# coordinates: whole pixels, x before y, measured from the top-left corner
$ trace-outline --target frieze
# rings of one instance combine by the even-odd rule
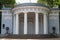
[[[13,9],[13,10],[15,14],[23,12],[23,13],[28,12],[39,12],[44,13],[49,11],[49,9],[44,7],[40,7],[34,6],[26,6],[24,7],[17,7]]]

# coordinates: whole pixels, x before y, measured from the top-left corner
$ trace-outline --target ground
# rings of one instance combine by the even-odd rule
[[[8,39],[2,38],[4,39],[0,39],[1,40],[60,40],[60,38],[53,38],[47,39],[49,38],[45,39]]]

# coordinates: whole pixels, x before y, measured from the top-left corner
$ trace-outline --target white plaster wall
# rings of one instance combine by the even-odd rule
[[[1,34],[6,34],[6,27],[9,27],[9,33],[12,33],[12,13],[10,9],[9,11],[9,8],[5,10],[5,7],[4,10],[2,12],[2,19],[1,30]],[[3,30],[3,24],[5,24],[5,28]]]
[[[52,33],[52,27],[54,26],[56,29],[56,34],[59,34],[59,12],[51,12],[49,15],[49,33]]]

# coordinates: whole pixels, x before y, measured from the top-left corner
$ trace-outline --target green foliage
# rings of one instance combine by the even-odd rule
[[[53,0],[38,0],[37,3],[44,4],[48,6],[48,7],[52,7],[51,3],[52,4],[53,4],[52,1]]]
[[[3,4],[14,4],[15,2],[15,0],[0,0],[0,3]]]
[[[58,5],[60,5],[60,0],[59,0],[55,3]]]
[[[44,4],[46,5],[47,4],[47,0],[37,0],[37,3]]]
[[[7,7],[11,7],[15,4],[15,0],[0,0],[0,4],[3,5],[5,5]]]
[[[53,7],[58,5],[56,4],[60,4],[60,0],[38,0],[37,3],[41,3],[46,5],[50,7]]]

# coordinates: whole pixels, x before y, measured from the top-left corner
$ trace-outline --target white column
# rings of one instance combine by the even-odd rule
[[[13,25],[14,23],[13,30],[13,34],[15,34],[16,26],[16,16],[14,14],[14,20]]]
[[[48,27],[47,22],[48,22],[47,18],[47,14],[44,14],[44,20],[43,18],[44,22],[43,20],[44,24],[44,34],[48,34]]]
[[[16,15],[16,27],[15,34],[19,34],[19,17],[17,13]]]
[[[38,20],[39,22],[38,14],[37,12],[35,15],[35,34],[39,34],[39,23]]]
[[[27,13],[24,13],[24,34],[27,34]]]

